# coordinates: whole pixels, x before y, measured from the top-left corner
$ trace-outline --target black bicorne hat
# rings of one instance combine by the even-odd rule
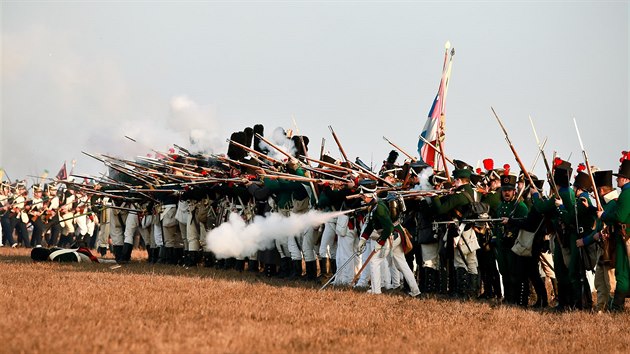
[[[597,171],[593,172],[593,178],[595,182],[596,187],[598,188],[606,186],[607,187],[613,188],[613,171],[611,170],[599,170],[601,171]]]

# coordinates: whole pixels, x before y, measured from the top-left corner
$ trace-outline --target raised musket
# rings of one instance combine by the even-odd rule
[[[576,131],[582,152],[587,170],[593,187],[593,191],[598,211],[603,210],[597,189],[592,171],[590,165],[588,157],[581,138],[581,137],[575,117],[573,119]]]
[[[332,127],[332,126],[329,125],[329,129],[337,145],[340,152],[346,163],[350,163],[350,161],[347,156],[337,136]]]
[[[414,162],[418,161],[416,160],[418,159],[414,157],[409,154],[404,150],[397,145],[392,142],[387,138],[384,136],[383,135],[383,139],[388,142],[391,146],[398,150]]]
[[[544,145],[541,145],[531,116],[529,116],[530,122],[535,136],[536,142],[545,165],[547,175],[547,179],[551,187],[551,191],[555,199],[560,199],[559,192],[557,186],[554,181],[552,171],[550,167],[544,151]]]
[[[525,177],[529,180],[531,186],[535,186],[531,177],[520,158],[513,145],[510,139],[506,129],[503,124],[493,107],[491,109],[499,124],[505,136],[505,139],[509,146],[512,152],[519,167],[523,173]]]
[[[261,157],[273,163],[278,164],[285,164],[281,161],[273,158],[255,150],[248,147],[232,140],[230,139],[226,139],[226,141],[251,153]]]

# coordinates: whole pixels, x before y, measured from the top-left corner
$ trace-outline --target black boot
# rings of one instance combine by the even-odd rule
[[[624,311],[625,303],[625,294],[622,293],[616,290],[614,294],[614,295],[611,306],[611,311],[614,312],[622,312]]]
[[[478,274],[476,274],[468,273],[468,298],[471,299],[475,299],[479,296],[480,278]]]
[[[123,248],[123,257],[122,261],[125,263],[129,263],[130,262],[133,246],[133,244],[128,243],[124,243]]]
[[[529,282],[527,281],[522,281],[518,283],[517,294],[517,305],[523,308],[527,308],[528,307],[529,295]]]
[[[290,280],[294,280],[298,279],[302,277],[302,260],[292,260],[291,263],[291,269],[290,274],[288,278]]]
[[[167,251],[167,247],[163,246],[160,246],[158,252],[158,256],[157,263],[160,264],[164,264],[168,263]]]
[[[153,249],[149,246],[146,247],[147,255],[147,261],[148,263],[152,263],[153,253]]]
[[[153,254],[152,261],[153,264],[158,263],[159,259],[159,254],[162,247],[155,247],[151,249]]]
[[[235,264],[234,268],[240,272],[243,272],[244,270],[245,261],[243,260],[238,260],[238,258],[235,262]]]
[[[446,268],[442,268],[438,271],[439,273],[439,293],[443,295],[447,295],[449,292],[449,282],[448,271]]]
[[[306,267],[306,279],[304,280],[311,281],[316,281],[317,279],[317,268],[316,261],[310,261],[305,263]]]
[[[270,264],[265,264],[264,268],[265,276],[269,278],[273,277],[277,274],[276,271],[276,265],[272,263]]]
[[[466,299],[468,295],[468,291],[469,287],[468,282],[468,271],[464,268],[456,268],[456,290],[457,288],[456,294],[457,298]]]
[[[337,268],[336,259],[331,259],[333,258],[329,259],[330,265],[330,272],[331,276],[337,273]]]
[[[204,259],[204,267],[209,268],[214,266],[216,260],[213,253],[211,252],[205,252],[203,253]]]
[[[258,273],[259,271],[259,264],[257,260],[249,260],[248,263],[248,270],[249,272]]]
[[[107,248],[105,247],[98,247],[98,253],[102,256],[100,257],[105,257],[107,252]]]
[[[186,267],[191,267],[196,266],[195,257],[194,255],[195,251],[184,251],[183,262],[183,266]]]
[[[173,248],[173,263],[171,264],[179,265],[183,265],[183,261],[184,261],[183,255],[184,249],[182,248]]]
[[[278,273],[278,278],[286,278],[290,276],[291,272],[291,258],[289,257],[282,257],[280,261],[280,269]]]
[[[328,276],[329,274],[327,271],[327,262],[328,258],[320,258],[319,260],[320,272],[320,276],[323,277]]]
[[[176,262],[174,254],[174,248],[172,247],[166,247],[166,255],[165,253],[166,260],[166,264],[171,264],[169,265],[176,264]]]
[[[120,263],[123,262],[123,246],[121,245],[114,245],[113,247],[115,259],[116,263]]]

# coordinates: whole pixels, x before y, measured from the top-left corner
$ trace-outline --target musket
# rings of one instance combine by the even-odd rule
[[[362,266],[354,277],[351,283],[351,286],[354,286],[360,277],[361,274],[369,263],[372,258],[376,253],[376,251],[377,250],[373,249]]]
[[[440,221],[434,221],[432,224],[438,225],[447,224],[472,223],[483,222],[498,222],[502,221],[502,218],[488,218],[486,219],[464,219],[460,220]]]
[[[325,138],[322,137],[321,145],[320,150],[320,154],[319,159],[321,160],[323,159],[325,143]]]
[[[348,260],[342,265],[338,269],[336,273],[319,289],[320,291],[325,289],[337,276],[341,271],[346,268],[346,266],[358,256],[361,254],[358,252],[354,252],[352,256],[348,258]]]
[[[322,179],[317,179],[299,176],[279,174],[261,174],[262,177],[272,179],[278,179],[294,181],[303,182],[326,183],[337,183],[337,181]]]
[[[598,211],[603,210],[595,182],[594,178],[587,155],[586,151],[584,147],[578,127],[575,117],[573,119],[576,131],[582,152],[588,173],[593,187],[593,191]]]
[[[360,172],[345,166],[338,165],[320,160],[304,156],[300,156],[300,157],[310,161],[318,163],[323,166],[329,167],[340,171],[344,171],[349,173],[353,173]]]
[[[148,181],[143,178],[135,176],[133,172],[123,167],[114,164],[96,156],[83,151],[80,151],[84,154],[97,160],[101,162],[106,166],[111,168],[119,172],[141,181],[152,186],[153,184],[152,182]]]
[[[391,183],[380,177],[371,171],[351,161],[348,161],[350,165],[355,167],[362,171],[366,174],[370,176],[374,179],[378,180],[390,187],[394,187]]]
[[[113,209],[132,212],[139,213],[143,213],[147,211],[143,209],[137,209],[121,207],[113,205],[103,204],[94,204],[94,206],[99,208],[99,211],[102,211],[104,209]]]
[[[332,127],[332,126],[329,125],[329,130],[330,130],[335,141],[338,147],[340,152],[346,163],[351,163],[351,162],[348,158],[338,138]]]
[[[508,144],[514,156],[516,161],[524,175],[529,181],[531,186],[535,186],[531,177],[521,160],[513,145],[505,128],[501,120],[492,106],[491,109],[499,124],[505,136],[506,141]]]
[[[296,129],[304,154],[304,156],[308,157],[308,152],[302,135],[301,135],[294,116],[292,114],[292,119]],[[309,182],[309,184],[313,193],[316,203],[319,203],[319,193],[314,183],[313,182]],[[305,160],[306,165],[310,167],[308,160]],[[311,171],[310,169],[306,168],[306,166],[302,166],[304,168],[309,171]]]
[[[150,163],[159,167],[172,168],[170,169],[179,170],[173,166],[180,166],[186,171],[191,172],[187,167],[201,169],[205,171],[220,174],[225,174],[225,172],[223,171],[211,168],[179,162],[167,160],[161,160],[140,156],[135,158]]]
[[[536,142],[544,162],[547,174],[547,179],[551,187],[552,193],[556,199],[560,199],[559,191],[555,182],[553,178],[552,172],[547,159],[544,150],[544,146],[541,146],[532,118],[529,116],[531,126],[535,136]]]
[[[283,162],[273,158],[255,150],[248,147],[232,140],[230,139],[226,139],[226,141],[251,153],[261,157],[273,163],[278,164],[284,164]]]
[[[184,186],[199,185],[203,184],[220,183],[227,183],[231,182],[236,183],[243,183],[247,180],[246,179],[240,178],[221,178],[207,177],[203,179],[205,180],[198,181],[181,183],[180,185]]]
[[[439,152],[439,149],[433,144],[427,140],[421,135],[418,137],[426,144],[431,147],[435,150]],[[455,166],[454,162],[449,158],[446,156],[443,157],[447,160],[445,161],[449,162],[451,165]]]
[[[276,150],[285,156],[289,161],[295,159],[292,155],[281,149],[276,145],[272,143],[261,135],[257,133],[256,132],[255,137],[258,137],[259,139],[275,149]]]
[[[383,139],[389,143],[393,147],[401,152],[414,162],[418,161],[416,160],[418,159],[414,157],[409,154],[404,150],[392,142],[387,138],[384,136],[383,135]]]
[[[333,178],[341,181],[348,182],[349,182],[349,180],[342,177],[337,176],[326,172],[321,169],[314,168],[307,165],[303,165],[302,168],[306,170],[311,172],[316,173]]]
[[[147,184],[152,187],[158,185],[162,183],[162,181],[155,177],[150,175],[146,175],[138,171],[129,168],[114,161],[106,161],[105,165],[118,171],[129,176],[139,180]],[[153,182],[149,180],[150,178]]]
[[[142,170],[146,171],[146,174],[134,169],[134,172],[154,179],[157,181],[161,182],[155,175],[162,176],[171,180],[172,181],[179,181],[179,179],[172,177],[168,174],[137,163],[127,160],[113,157],[108,155],[100,154],[104,157],[108,159],[113,160],[116,162],[125,164],[136,168]],[[195,173],[199,176],[201,176],[201,173]],[[194,173],[186,170],[182,170],[184,171]]]
[[[231,158],[223,157],[219,157],[219,160],[226,162],[229,164],[230,163],[240,166],[248,167],[256,170],[261,169],[266,172],[273,172],[268,169],[263,168],[265,167],[258,166],[230,159]]]

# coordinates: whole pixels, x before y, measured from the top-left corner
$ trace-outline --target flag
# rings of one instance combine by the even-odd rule
[[[443,124],[446,94],[448,89],[448,84],[450,77],[452,62],[452,58],[454,55],[454,49],[449,54],[450,42],[446,42],[446,47],[442,75],[439,88],[429,112],[427,120],[421,133],[421,137],[418,142],[418,152],[421,160],[430,166],[435,169],[443,169],[441,162],[437,157],[439,153],[436,149],[425,142],[425,140],[437,148],[437,143],[440,138],[438,135],[439,131],[439,125]]]
[[[67,173],[66,167],[66,163],[65,160],[61,168],[57,174],[55,178],[58,180],[66,180],[68,176]]]

